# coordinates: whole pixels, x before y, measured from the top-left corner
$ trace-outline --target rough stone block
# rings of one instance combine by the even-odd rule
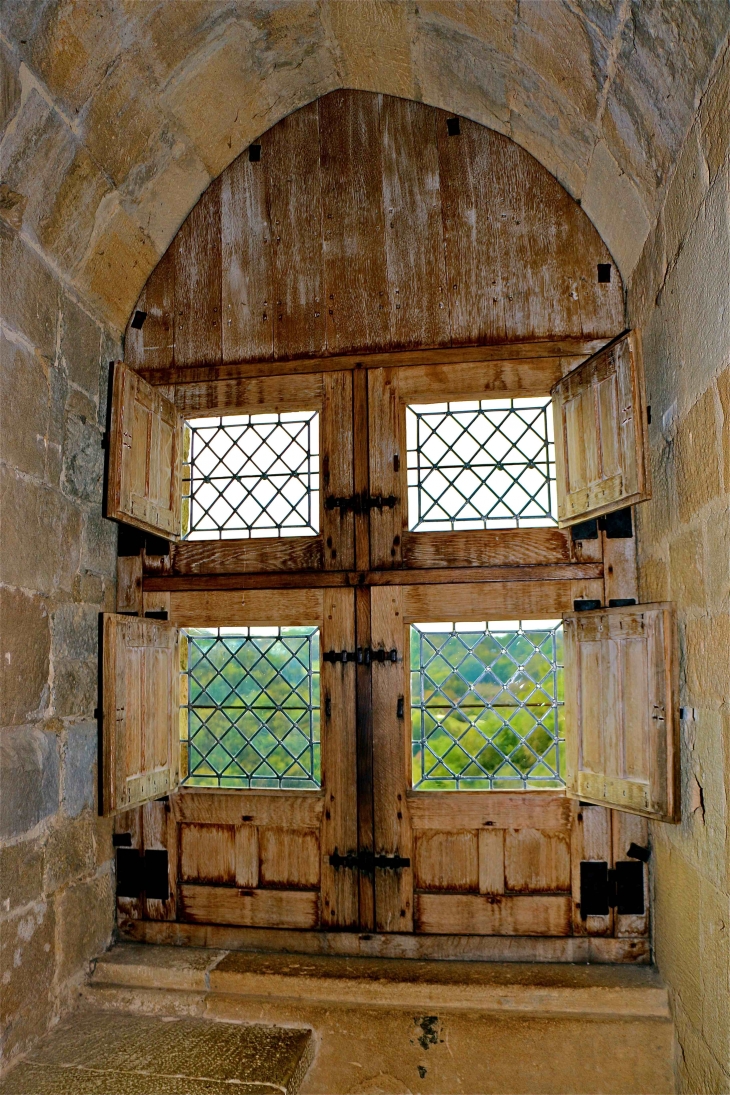
[[[48,367],[40,355],[28,351],[24,346],[10,341],[0,332],[0,459],[21,471],[43,478],[46,466],[46,444],[49,416],[49,394]]]
[[[105,596],[103,579],[99,576],[84,570],[75,576],[73,587],[73,597],[75,602],[101,606],[104,602]]]
[[[60,347],[69,380],[83,390],[94,402],[98,402],[101,343],[101,330],[99,325],[76,303],[64,294],[61,299],[61,340]]]
[[[5,1060],[28,1049],[34,1041],[46,1031],[52,1014],[53,1004],[51,994],[55,965],[54,911],[51,905],[41,902],[23,909],[10,919],[0,922],[0,968],[4,971],[2,990],[0,994],[0,1023],[3,1029],[3,1056]]]
[[[641,191],[623,170],[604,141],[599,141],[596,145],[589,165],[581,199],[582,207],[604,239],[610,241],[610,249],[624,279],[627,280],[637,264],[651,227],[650,214],[641,195]]]
[[[415,81],[410,48],[410,31],[407,6],[400,4],[383,4],[343,3],[336,0],[327,9],[330,25],[345,62],[345,86],[367,90],[377,90],[408,98],[414,98]]]
[[[96,407],[91,417],[69,413],[66,417],[63,456],[62,484],[65,492],[86,501],[101,504],[103,493],[104,463],[104,451],[102,447],[102,433],[97,424]]]
[[[26,479],[22,479],[6,468],[0,468],[0,506],[3,516],[0,526],[0,580],[7,584],[48,593],[72,589],[74,576],[78,569],[82,522],[82,512],[62,495]]]
[[[654,865],[655,899],[654,915],[657,964],[664,977],[669,981],[694,1025],[699,1028],[701,1020],[701,977],[699,893],[700,881],[696,870],[682,854],[660,843],[655,848],[656,861]]]
[[[40,242],[66,270],[73,270],[83,258],[95,227],[97,215],[103,201],[112,191],[112,187],[85,147],[79,147],[68,162],[53,181],[54,197],[47,200],[43,214],[38,223],[37,231]]]
[[[69,727],[66,734],[65,746],[63,750],[63,762],[62,801],[65,812],[72,817],[77,817],[86,807],[93,808],[95,800],[96,774],[98,743],[98,726],[96,722],[90,722]]]
[[[81,564],[87,571],[107,577],[112,577],[116,574],[117,526],[115,522],[105,519],[100,512],[92,510],[86,517],[83,525],[81,547]]]
[[[708,166],[710,180],[713,181],[730,151],[730,127],[727,120],[730,115],[730,44],[724,51],[713,80],[703,98],[699,113],[699,122],[701,134],[701,145]]]
[[[705,505],[719,494],[722,488],[720,476],[721,458],[717,425],[717,412],[714,389],[709,388],[678,422],[676,452],[676,485],[680,519],[686,522]]]
[[[16,56],[0,42],[0,137],[15,114],[20,104],[21,98],[21,85],[19,77],[19,62]]]
[[[702,533],[699,528],[680,532],[670,543],[670,561],[671,597],[681,609],[690,606],[705,607],[705,588],[703,572],[704,554],[703,550]]]
[[[45,893],[50,894],[60,887],[76,881],[85,876],[95,873],[96,859],[94,820],[89,812],[74,821],[65,819],[50,832],[47,840],[45,852]]]
[[[64,659],[54,660],[54,679],[52,689],[52,703],[54,714],[61,718],[91,718],[99,703],[98,690],[98,673],[96,661],[81,662]]]
[[[59,965],[58,976],[61,981],[82,971],[88,963],[108,946],[114,925],[115,899],[112,874],[108,871],[104,871],[91,879],[73,884],[59,893],[56,902],[57,935],[59,946]]]
[[[669,577],[667,565],[662,559],[651,556],[647,557],[640,556],[639,565],[640,597],[643,602],[669,600]]]
[[[717,387],[722,410],[722,417],[721,448],[723,456],[723,469],[724,489],[726,494],[730,495],[730,367],[724,370],[717,378]]]
[[[727,688],[730,670],[730,615],[724,613],[713,616],[691,617],[684,622],[685,668],[686,680],[691,702],[695,705],[720,705],[727,701]]]
[[[0,837],[14,837],[22,835],[59,808],[59,743],[56,735],[31,726],[3,730],[0,734]]]
[[[3,277],[2,314],[6,323],[20,332],[48,359],[52,359],[55,351],[58,293],[57,282],[50,270],[41,262],[35,253],[25,246],[15,232],[0,222],[0,269],[13,271],[13,278]]]
[[[670,264],[675,259],[691,225],[697,215],[708,190],[709,178],[706,164],[700,148],[697,128],[694,125],[686,140],[669,187],[663,209],[667,259]]]
[[[655,307],[656,298],[666,272],[666,257],[663,220],[660,216],[647,237],[639,259],[634,269],[627,287],[627,306],[630,326],[644,329]]]
[[[5,915],[24,905],[40,900],[42,894],[44,861],[43,838],[26,841],[0,848],[0,911]]]
[[[47,689],[49,670],[50,636],[48,613],[42,598],[6,587],[0,587],[0,619],[3,623],[0,656],[0,725],[20,724],[39,712],[48,700]]]

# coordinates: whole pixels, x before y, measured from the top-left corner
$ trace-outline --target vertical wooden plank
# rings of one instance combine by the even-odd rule
[[[116,612],[121,613],[132,613],[142,615],[142,554],[134,556],[119,556],[117,560]]]
[[[395,507],[370,510],[370,563],[373,568],[390,568],[402,565],[403,539],[405,524],[407,485],[405,439],[405,411],[399,400],[399,370],[392,368],[370,370],[368,398],[369,416],[370,496],[396,497]]]
[[[352,374],[353,394],[353,434],[354,490],[361,498],[369,493],[370,474],[369,469],[368,377],[367,372],[362,369],[355,369]],[[369,514],[361,513],[355,517],[354,533],[355,537],[355,565],[358,570],[364,571],[370,568]]]
[[[648,820],[644,817],[613,810],[611,812],[612,832],[612,865],[628,859],[628,850],[631,843],[646,848],[649,842]],[[631,936],[647,936],[649,932],[649,920],[650,900],[648,863],[643,866],[644,880],[644,914],[620,914],[616,911],[614,920],[616,936],[622,937]]]
[[[318,102],[314,101],[284,118],[262,138],[262,163],[267,174],[271,219],[271,233],[273,253],[274,358],[283,359],[324,353],[326,328],[323,294],[324,290],[320,179],[319,125]]]
[[[478,833],[479,877],[479,892],[483,894],[501,895],[505,892],[505,868],[504,829],[480,829]]]
[[[182,882],[211,883],[226,885],[232,885],[236,878],[236,867],[234,855],[235,830],[233,825],[208,823],[206,824],[181,824],[180,829],[180,877]]]
[[[268,202],[266,166],[261,162],[251,162],[244,152],[221,174],[222,362],[235,362],[250,359],[267,359],[273,357],[273,289],[271,228]],[[262,140],[268,154],[268,134]]]
[[[608,539],[605,532],[601,532],[604,564],[604,604],[608,605],[611,598],[632,598],[638,602],[638,581],[635,537]]]
[[[378,97],[365,92],[340,90],[318,100],[322,187],[322,204],[327,350],[333,354],[384,349],[389,345],[390,331],[384,236],[384,219],[382,189],[382,147],[380,137]]]
[[[324,545],[323,558],[324,569],[342,570],[351,569],[355,564],[354,533],[355,515],[350,511],[326,508],[327,497],[352,497],[354,489],[353,468],[353,420],[352,375],[349,371],[328,372],[323,375],[323,401],[320,419],[321,429],[320,445],[322,476],[320,496],[321,531]]]
[[[573,935],[597,935],[601,936],[613,934],[614,912],[610,909],[607,916],[592,916],[582,919],[580,913],[580,860],[604,861],[610,866],[612,862],[611,811],[603,807],[590,805],[582,802],[573,802],[573,821],[571,829],[571,856],[572,912]]]
[[[176,365],[220,364],[222,352],[221,321],[221,183],[219,178],[213,182],[182,225],[175,240],[175,326],[174,333],[175,349],[174,360]]]
[[[392,349],[414,346],[449,344],[450,333],[436,132],[436,112],[425,104],[384,95],[381,100],[381,128],[383,153],[382,176],[387,274],[390,305],[390,344]]]
[[[374,820],[375,855],[397,855],[411,860],[411,865],[395,869],[375,869],[376,931],[407,932],[413,930],[413,839],[406,793],[410,782],[407,760],[410,754],[410,713],[408,705],[404,703],[404,718],[398,718],[398,699],[407,695],[408,665],[407,633],[403,622],[402,589],[394,587],[374,587],[371,591],[371,620],[373,647],[397,650],[397,661],[374,662],[372,666]]]
[[[360,852],[372,853],[374,849],[373,754],[372,682],[370,667],[363,663],[356,665],[356,714],[358,846]],[[356,646],[364,649],[372,647],[370,587],[358,587],[355,591]],[[375,930],[375,916],[374,875],[362,870],[359,874],[359,922],[362,930]]]
[[[168,799],[144,804],[142,808],[142,821],[143,843],[145,854],[150,851],[163,850],[168,852],[168,873],[169,895],[167,900],[145,897],[145,918],[151,920],[176,920],[177,899],[177,829],[170,808]]]
[[[331,867],[329,857],[334,854],[356,854],[358,845],[357,783],[357,751],[354,728],[355,702],[355,667],[353,663],[335,663],[320,661],[320,683],[322,699],[321,745],[322,753],[322,783],[325,799],[321,828],[321,892],[322,924],[332,928],[356,927],[358,918],[358,878],[355,869]],[[323,616],[320,636],[321,650],[353,650],[355,642],[354,605],[353,591],[345,589],[328,589],[323,592]]]
[[[236,885],[242,888],[256,889],[259,884],[259,871],[260,856],[258,830],[255,825],[245,824],[236,827],[235,832],[234,852]]]
[[[258,834],[260,885],[280,889],[318,889],[320,880],[320,846],[319,833],[313,830],[294,830],[278,827],[260,827]]]

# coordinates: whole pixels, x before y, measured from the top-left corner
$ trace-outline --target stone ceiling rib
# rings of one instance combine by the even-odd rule
[[[203,190],[252,140],[293,110],[341,85],[416,99],[470,118],[508,135],[537,158],[583,204],[627,278],[637,261],[717,55],[730,29],[730,4],[704,0],[682,5],[660,0],[404,0],[193,0],[186,3],[112,0],[5,0],[1,43],[5,73],[0,104],[0,175],[25,235],[117,330],[122,329],[141,286]]]

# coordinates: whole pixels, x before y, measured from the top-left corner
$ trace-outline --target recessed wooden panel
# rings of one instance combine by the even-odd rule
[[[446,619],[463,621],[533,619],[556,618],[572,608],[574,590],[572,582],[547,581],[527,583],[518,582],[403,586],[403,614],[405,622],[426,622]]]
[[[403,561],[405,566],[420,568],[487,566],[521,566],[571,563],[576,557],[569,532],[555,528],[480,530],[445,532],[403,532]]]
[[[544,791],[516,792],[498,791],[481,791],[437,792],[410,791],[408,795],[409,809],[414,830],[438,829],[451,831],[455,826],[460,829],[505,829],[515,827],[515,818],[519,816],[519,823],[524,826],[569,833],[571,825],[571,802],[564,793]]]
[[[506,829],[504,857],[506,892],[540,893],[559,892],[570,892],[570,838],[568,833],[552,833],[530,828]]]
[[[180,826],[180,877],[183,882],[208,882],[223,885],[231,885],[236,884],[235,827],[227,825],[192,825],[186,824]]]
[[[597,353],[560,380],[553,389],[558,515],[560,525],[569,525],[651,498],[643,369],[637,337],[631,331]]]
[[[448,934],[558,936],[570,934],[570,896],[511,896],[464,894],[437,894],[419,893],[415,895],[415,929],[425,933]]]
[[[678,793],[676,628],[673,604],[663,603],[565,614],[566,714],[566,779],[569,792],[582,799],[665,820],[677,820]]]
[[[259,830],[260,884],[265,887],[304,889],[318,888],[320,876],[320,855],[319,834],[310,830],[294,831],[281,828],[263,828]]]
[[[312,891],[249,889],[208,885],[181,884],[179,891],[181,918],[194,923],[257,927],[316,928],[319,924],[319,894]]]
[[[169,539],[178,539],[181,531],[181,459],[182,421],[173,403],[133,371],[121,363],[114,366],[111,408],[106,516],[142,528]]]
[[[420,890],[453,891],[477,891],[479,887],[479,862],[477,833],[472,831],[453,832],[421,831],[415,837],[415,861],[414,886]]]
[[[139,617],[105,614],[103,624],[103,720],[102,807],[106,816],[170,793],[177,786],[179,773],[178,696],[179,675],[177,630],[168,624]]]

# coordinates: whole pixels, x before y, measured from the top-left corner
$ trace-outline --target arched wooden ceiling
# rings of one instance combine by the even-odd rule
[[[0,51],[4,71],[0,110],[0,174],[25,237],[116,330],[122,330],[143,284],[203,191],[259,134],[302,105],[341,86],[376,91],[430,103],[508,135],[538,159],[580,201],[602,235],[625,279],[634,267],[653,222],[696,109],[730,29],[730,4],[716,0],[657,0],[262,0],[3,0]]]
[[[534,158],[509,139],[489,129],[416,102],[367,92],[337,91],[287,116],[221,173],[190,214],[147,283],[136,308],[147,315],[142,328],[127,327],[126,361],[144,370],[180,365],[279,359],[433,346],[611,337],[623,328],[622,279],[596,229],[578,204]],[[610,282],[599,281],[598,265],[610,269]]]

